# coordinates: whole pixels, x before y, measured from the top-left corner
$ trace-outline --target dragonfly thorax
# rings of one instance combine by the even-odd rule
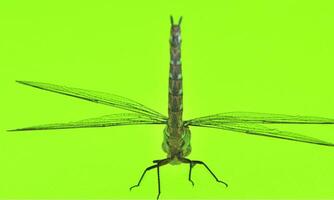
[[[168,132],[168,126],[166,126],[163,132],[164,135],[163,140],[162,147],[164,151],[168,154],[168,157],[175,158],[180,157],[178,156],[184,157],[188,156],[191,152],[191,147],[190,143],[191,133],[188,127],[182,127],[178,130],[181,131],[177,134],[172,134]]]

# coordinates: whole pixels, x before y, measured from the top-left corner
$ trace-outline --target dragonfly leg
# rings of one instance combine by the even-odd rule
[[[171,159],[170,158],[166,158],[166,159],[159,160],[155,160],[152,162],[157,163],[157,164],[147,167],[144,171],[140,178],[140,179],[137,184],[131,187],[130,186],[130,191],[135,187],[141,186],[140,185],[140,184],[147,171],[151,170],[152,169],[157,168],[158,184],[158,193],[157,198],[158,200],[161,192],[160,185],[160,167],[169,163]]]
[[[215,179],[218,182],[224,184],[227,188],[228,186],[228,184],[226,182],[219,180],[216,176],[206,164],[202,161],[194,160],[190,160],[186,158],[179,158],[181,157],[177,158],[182,162],[185,163],[189,163],[190,167],[189,171],[189,175],[188,179],[193,185],[194,187],[194,183],[191,178],[192,170],[192,169],[196,164],[200,164],[204,166],[210,173]]]
[[[190,166],[188,179],[192,184],[193,187],[194,185],[194,183],[191,178],[192,170],[192,169],[194,166],[192,162],[190,162],[189,165]]]
[[[203,161],[194,160],[190,161],[194,164],[192,165],[195,166],[195,164],[200,164],[204,166],[210,173],[215,179],[216,181],[225,185],[225,187],[228,187],[228,184],[226,182],[219,180],[216,176],[210,169]]]
[[[158,191],[157,200],[158,200],[161,192],[160,189],[160,175],[159,166],[159,162],[157,165],[157,171],[158,185]]]
[[[190,160],[186,158],[179,158],[180,161],[184,163],[189,163],[189,168],[190,166],[189,171],[188,179],[192,184],[193,187],[194,185],[194,183],[191,178],[192,173],[192,169],[195,165],[195,163],[194,163]]]

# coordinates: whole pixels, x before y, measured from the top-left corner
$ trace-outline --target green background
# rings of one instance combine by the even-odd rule
[[[222,112],[235,111],[249,111],[334,117],[333,67],[334,61],[334,3],[330,0],[291,0],[271,1],[267,0],[205,1],[106,1],[0,1],[0,66],[1,104],[0,143],[0,198],[31,199],[40,198],[47,199],[62,198],[155,199],[157,192],[156,170],[148,173],[140,187],[129,193],[129,187],[137,182],[144,168],[151,164],[152,160],[166,157],[161,148],[163,126],[155,125],[11,133],[4,130],[52,122],[63,122],[93,117],[123,111],[100,105],[42,91],[16,84],[14,80],[26,80],[53,83],[114,93],[136,100],[167,115],[167,98],[169,59],[169,15],[183,16],[182,31],[182,54],[184,82],[184,119]],[[231,186],[227,189],[216,183],[203,168],[196,166],[193,173],[194,189],[187,180],[188,165],[166,166],[161,169],[162,192],[161,199],[198,198],[237,199],[280,198],[291,199],[300,198],[315,199],[334,198],[334,148],[253,136],[207,128],[192,128],[192,141],[193,151],[189,158],[205,161],[218,176]],[[279,126],[279,128],[295,131],[334,142],[334,126],[326,125]]]

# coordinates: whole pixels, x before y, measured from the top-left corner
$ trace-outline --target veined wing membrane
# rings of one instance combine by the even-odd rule
[[[166,124],[162,120],[158,120],[153,118],[142,116],[144,115],[133,113],[121,113],[123,114],[119,114],[105,115],[100,117],[85,119],[83,120],[64,123],[56,123],[40,125],[22,128],[10,130],[8,131],[19,131],[40,130],[63,129],[81,128],[102,127],[120,126],[124,125],[128,125],[151,124]]]
[[[166,119],[166,117],[158,112],[143,105],[137,102],[127,98],[112,94],[101,92],[89,90],[70,87],[38,82],[24,81],[16,81],[19,83],[44,90],[61,94],[78,98],[89,101],[114,107],[122,109],[141,114],[147,116],[153,117],[162,121]]]
[[[328,146],[334,146],[334,144],[329,142],[324,141],[319,139],[303,135],[292,132],[274,129],[273,128],[269,128],[265,126],[257,124],[253,124],[233,123],[224,123],[210,122],[212,123],[207,122],[209,123],[193,124],[193,126],[205,127],[214,128],[232,131],[235,132],[239,132],[254,135],[264,136],[269,137],[288,140],[296,141],[301,142],[321,145]]]
[[[225,123],[243,123],[276,124],[334,124],[334,119],[319,117],[304,116],[277,114],[262,113],[250,112],[230,112],[226,113],[221,113],[193,119],[185,122],[190,125],[198,123],[214,122]]]

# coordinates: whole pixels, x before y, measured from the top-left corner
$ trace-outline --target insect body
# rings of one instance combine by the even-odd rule
[[[170,56],[169,86],[168,97],[168,117],[135,101],[116,95],[100,92],[57,85],[45,83],[26,81],[16,81],[19,83],[41,89],[73,97],[130,111],[130,113],[114,114],[72,122],[48,124],[10,130],[11,131],[45,130],[56,129],[82,128],[99,127],[106,127],[126,125],[153,124],[162,124],[167,125],[163,131],[164,135],[163,139],[162,148],[167,154],[166,158],[158,160],[154,160],[154,165],[147,167],[144,171],[138,183],[129,189],[139,186],[147,171],[157,168],[158,176],[158,199],[160,194],[160,167],[169,163],[174,164],[184,163],[189,164],[189,173],[188,180],[194,184],[191,178],[192,170],[195,165],[203,165],[213,177],[216,181],[221,183],[227,187],[227,183],[219,180],[206,164],[202,161],[196,160],[191,160],[186,157],[191,153],[190,137],[191,133],[189,127],[193,126],[215,128],[236,132],[302,142],[327,146],[334,146],[334,144],[315,138],[291,132],[274,129],[261,125],[264,124],[334,124],[334,119],[318,117],[297,116],[277,114],[242,112],[237,112],[221,113],[183,121],[182,117],[183,109],[182,69],[181,68],[181,17],[176,25],[171,16]]]
[[[190,143],[190,132],[189,128],[184,126],[182,119],[183,107],[183,90],[182,85],[181,50],[181,30],[180,26],[182,18],[181,17],[177,25],[173,23],[173,18],[171,18],[171,25],[170,48],[170,59],[169,82],[168,105],[168,120],[167,125],[164,131],[164,138],[163,147],[164,151],[168,153],[168,157],[170,157],[177,162],[176,158],[179,156],[188,156],[191,150]]]

